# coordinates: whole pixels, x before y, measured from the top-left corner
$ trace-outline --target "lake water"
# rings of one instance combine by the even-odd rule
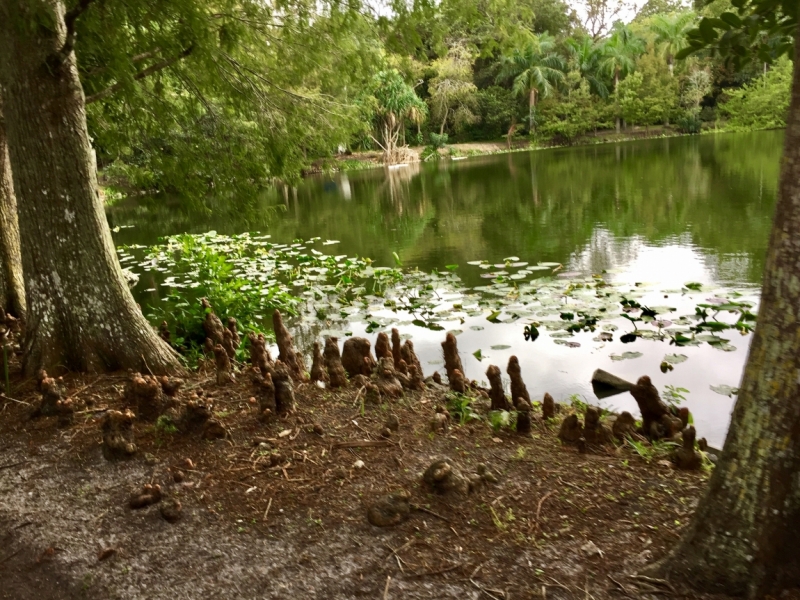
[[[619,292],[646,306],[662,306],[658,318],[672,320],[693,313],[696,303],[734,298],[756,304],[775,200],[783,135],[781,131],[699,136],[515,153],[312,177],[293,189],[273,189],[243,203],[195,205],[164,198],[121,203],[107,211],[117,244],[155,244],[160,236],[178,233],[262,231],[271,234],[273,241],[288,243],[296,239],[337,240],[334,253],[372,257],[376,265],[395,266],[394,252],[405,267],[443,271],[454,264],[462,287],[480,293],[506,294],[499,323],[486,320],[494,312],[484,304],[465,313],[443,312],[439,322],[445,329],[461,331],[458,340],[467,376],[482,381],[488,363],[505,367],[510,354],[518,355],[531,397],[537,399],[547,390],[559,401],[575,393],[594,403],[635,412],[635,401],[627,394],[596,400],[590,384],[591,373],[599,367],[631,380],[648,373],[659,388],[671,385],[688,389],[686,405],[692,410],[700,434],[719,447],[724,439],[733,399],[710,390],[710,386],[738,386],[751,335],[728,330],[723,344],[675,347],[666,339],[638,338],[635,344],[623,344],[619,337],[634,327],[621,318],[609,320],[618,330],[612,341],[595,340],[599,331],[575,333],[566,346],[557,327],[548,327],[554,308],[547,303],[526,302],[542,274],[551,275],[552,264],[564,265],[553,273],[550,288],[599,274]],[[437,369],[443,332],[423,328],[393,311],[375,309],[371,316],[385,326],[397,326],[413,339],[427,374]],[[306,325],[297,338],[307,344],[328,327],[342,328],[341,324]],[[523,325],[532,322],[543,323],[542,334],[534,343],[523,339]],[[658,368],[665,356],[676,352],[688,358],[665,374]],[[345,330],[362,336],[369,320],[354,318],[347,322]],[[498,272],[510,277],[516,267],[521,288],[509,279],[488,289]],[[555,318],[576,301],[567,294],[555,308]],[[135,291],[143,303],[158,301],[158,293],[142,294],[143,283]],[[685,288],[688,282],[703,284],[699,291]],[[643,355],[617,361],[625,352]],[[472,356],[480,348],[482,361]]]

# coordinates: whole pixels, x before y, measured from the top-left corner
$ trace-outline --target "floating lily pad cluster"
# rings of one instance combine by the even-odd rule
[[[151,320],[178,324],[177,338],[196,340],[201,335],[198,297],[208,297],[218,314],[235,315],[244,329],[268,329],[265,323],[274,308],[323,325],[316,328],[317,335],[349,336],[355,328],[371,333],[402,325],[461,333],[464,323],[473,331],[484,328],[475,321],[493,324],[519,324],[520,341],[543,343],[542,338],[567,347],[579,347],[584,333],[594,333],[593,342],[632,342],[643,339],[664,341],[679,347],[706,343],[725,352],[735,349],[723,332],[750,333],[754,324],[753,302],[740,301],[741,295],[735,291],[719,292],[709,298],[701,285],[692,283],[679,290],[659,290],[643,285],[620,285],[608,280],[606,274],[563,273],[560,263],[531,264],[512,256],[499,263],[471,261],[487,282],[471,288],[459,278],[457,265],[449,265],[442,271],[424,272],[414,269],[375,267],[370,259],[327,254],[326,250],[338,242],[317,238],[285,244],[274,244],[268,235],[250,234],[226,236],[211,232],[199,235],[183,235],[167,238],[163,244],[149,248],[126,247],[120,250],[120,260],[144,281],[153,281],[145,273],[157,274],[158,285],[148,290],[156,296],[149,300]],[[687,314],[679,314],[677,306],[643,306],[645,294],[671,295]],[[682,355],[670,355],[663,360],[666,370],[686,359]],[[642,353],[626,352],[610,357],[616,360],[636,358]],[[167,288],[166,294],[157,295],[156,289]]]

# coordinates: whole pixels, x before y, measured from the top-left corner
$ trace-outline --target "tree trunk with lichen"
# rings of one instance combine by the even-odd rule
[[[128,368],[160,373],[180,371],[179,358],[157,335],[142,315],[124,281],[98,192],[94,165],[86,124],[84,96],[77,73],[75,56],[67,42],[64,5],[58,0],[5,0],[0,3],[0,81],[2,85],[9,154],[18,213],[27,308],[23,366],[26,374],[58,366],[81,371],[105,371]]]
[[[24,288],[20,250],[20,239],[17,218],[16,198],[14,194],[11,168],[8,153],[2,103],[2,97],[0,97],[0,307],[19,318],[24,318],[25,312],[25,305]]]
[[[680,542],[667,557],[649,569],[651,573],[682,580],[699,589],[755,598],[800,584],[800,556],[795,550],[800,528],[800,334],[800,167],[800,43],[796,43],[792,97],[786,132],[778,198],[763,280],[761,302],[754,336],[728,435],[720,458],[691,524]]]

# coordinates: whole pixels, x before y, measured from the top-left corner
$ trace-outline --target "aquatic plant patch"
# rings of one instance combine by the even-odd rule
[[[713,289],[691,282],[678,290],[662,290],[647,284],[616,284],[611,274],[563,274],[561,264],[548,262],[535,264],[512,256],[497,264],[473,260],[465,267],[485,271],[489,281],[477,286],[467,286],[457,272],[458,264],[430,272],[400,267],[376,267],[370,259],[327,253],[338,241],[315,238],[284,244],[272,242],[270,236],[257,233],[228,236],[210,232],[203,234],[170,236],[162,244],[148,248],[130,246],[119,249],[120,262],[138,278],[138,294],[145,285],[146,312],[155,326],[166,320],[176,345],[196,349],[203,341],[201,297],[206,297],[219,315],[236,317],[242,330],[268,331],[271,312],[276,308],[307,323],[323,323],[318,334],[346,337],[356,330],[372,334],[397,326],[412,326],[434,331],[475,332],[494,325],[519,326],[520,342],[578,348],[583,344],[603,344],[617,340],[627,344],[642,340],[659,341],[678,347],[706,344],[722,351],[735,350],[732,335],[749,335],[754,325],[756,300],[751,291]],[[664,363],[670,367],[687,359],[678,352],[665,356]],[[642,352],[632,351],[609,356],[615,360],[638,358]],[[493,345],[492,350],[509,350],[509,344]]]

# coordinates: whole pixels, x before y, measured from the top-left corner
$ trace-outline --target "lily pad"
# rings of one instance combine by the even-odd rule
[[[563,339],[553,339],[554,343],[561,345],[563,345],[570,348],[576,348],[580,347],[581,343]]]
[[[643,356],[643,353],[639,352],[628,351],[619,355],[615,354],[610,355],[610,358],[615,361],[619,361],[631,359],[635,359]]]
[[[715,386],[713,385],[709,386],[711,390],[718,394],[725,396],[731,397],[734,395],[738,395],[739,389],[728,385],[723,384]]]
[[[688,356],[681,354],[668,354],[664,357],[663,361],[673,365],[685,362],[688,358]]]

